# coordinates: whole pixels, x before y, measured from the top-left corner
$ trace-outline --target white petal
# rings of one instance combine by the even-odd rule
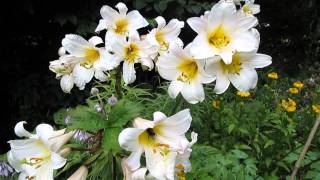
[[[119,57],[111,54],[105,49],[104,48],[100,48],[99,51],[100,55],[100,59],[94,63],[94,68],[97,70],[104,71],[111,70],[118,66],[120,64],[120,60]]]
[[[223,73],[220,69],[217,73],[216,78],[216,82],[214,90],[215,93],[220,94],[224,93],[228,88],[230,84],[230,82],[227,76],[227,74]]]
[[[49,139],[49,143],[48,144],[51,150],[55,152],[56,152],[72,138],[75,132],[76,131],[71,131],[67,133],[60,136],[53,137]]]
[[[232,62],[232,58],[233,54],[232,51],[226,51],[224,52],[223,52],[220,54],[221,58],[224,62],[226,64],[231,64]]]
[[[136,79],[136,73],[134,68],[134,64],[132,63],[128,63],[126,60],[123,64],[123,78],[126,85],[133,83]]]
[[[181,135],[183,135],[187,132],[190,127],[192,119],[189,109],[185,109],[173,115],[162,121],[161,122],[161,132],[163,132],[164,133],[166,137],[173,137]]]
[[[146,165],[151,175],[157,178],[157,179],[170,180],[174,180],[174,170],[175,160],[177,153],[173,152],[171,152],[164,157],[158,152],[155,153],[152,148],[148,148],[145,150],[146,160]]]
[[[91,37],[88,41],[94,46],[99,45],[97,44],[102,44],[103,42],[103,40],[98,36],[95,36]]]
[[[109,24],[107,20],[101,19],[100,18],[98,25],[95,30],[96,33],[98,33],[103,30],[108,28]]]
[[[105,38],[105,43],[111,45],[111,46],[115,43],[120,42],[124,42],[126,37],[127,36],[121,35],[120,35],[116,33],[112,30],[108,30],[106,33]]]
[[[189,18],[187,21],[187,22],[192,29],[193,30],[197,33],[203,32],[207,30],[207,23],[203,18],[197,17],[191,17],[193,18]]]
[[[85,56],[85,48],[90,47],[91,47],[91,44],[83,38],[81,36],[73,34],[67,34],[63,40],[62,39],[62,44],[65,49],[72,55],[79,57],[81,57]]]
[[[115,18],[120,14],[118,12],[109,6],[105,5],[100,9],[100,13],[103,18],[106,22],[110,24],[114,22]]]
[[[145,180],[145,176],[147,171],[147,168],[141,168],[139,169],[134,172],[133,172],[132,176],[132,180]]]
[[[36,128],[36,133],[39,138],[47,144],[49,140],[49,138],[51,138],[53,134],[54,130],[52,126],[48,124],[39,124]]]
[[[262,68],[267,66],[271,64],[272,63],[271,56],[265,55],[266,54],[261,54],[257,53],[259,54],[255,54],[252,56],[248,57],[248,58],[245,62],[251,66],[255,68]]]
[[[157,21],[158,28],[163,28],[166,24],[166,20],[161,16],[157,16],[159,17],[155,18],[156,23]]]
[[[168,93],[171,98],[175,99],[182,90],[184,87],[184,83],[180,81],[175,81],[175,80],[171,82],[168,89]]]
[[[129,29],[132,30],[137,30],[144,27],[148,26],[149,24],[145,18],[136,10],[134,10],[130,12],[127,15],[127,16],[129,23]]]
[[[248,31],[247,32],[237,33],[234,34],[233,41],[231,41],[233,48],[234,46],[236,50],[240,52],[244,51],[245,52],[254,51],[258,49],[259,43],[259,39],[252,32]]]
[[[78,167],[78,170],[73,173],[67,180],[86,180],[88,173],[88,168],[86,166],[82,165],[79,169]]]
[[[140,148],[136,151],[133,151],[130,155],[126,160],[126,163],[128,167],[129,167],[131,171],[137,170],[140,166],[140,162],[141,156],[144,151],[142,147]]]
[[[50,180],[54,180],[53,177],[53,168],[51,162],[49,162],[42,164],[37,170],[37,171],[35,179],[41,179]]]
[[[164,113],[157,111],[158,112],[154,112],[153,115],[153,121],[157,123],[158,122],[163,120],[167,118],[167,117]]]
[[[63,75],[60,81],[60,85],[63,91],[63,92],[68,93],[70,93],[71,89],[73,88],[74,84],[73,76],[69,74],[65,74],[67,75]]]
[[[138,117],[136,118],[135,118],[133,122],[133,126],[136,128],[138,128],[142,130],[148,129],[149,128],[153,128],[154,126],[154,122],[152,121],[148,121],[150,120],[143,119],[139,117]]]
[[[139,135],[144,131],[145,130],[143,130],[136,128],[127,128],[123,130],[122,130],[120,134],[119,135],[118,140],[121,147],[128,151],[137,151],[141,148],[140,147],[138,140]]]
[[[60,47],[58,51],[58,55],[61,56],[67,55],[66,54],[66,49],[64,47]]]
[[[258,77],[257,72],[252,68],[244,66],[242,66],[242,69],[241,69],[239,74],[228,74],[228,77],[234,87],[240,91],[247,91],[255,87],[257,83]]]
[[[173,20],[170,20],[168,24],[162,29],[164,33],[165,39],[170,42],[170,41],[174,41],[179,35],[181,31],[181,28],[185,27],[184,26],[184,22],[182,21],[180,21],[176,19],[171,19]]]
[[[24,129],[24,124],[26,124],[26,123],[25,121],[21,121],[17,123],[14,129],[15,133],[18,137],[31,137],[32,135],[31,133]]]
[[[125,15],[127,13],[128,9],[126,5],[124,3],[120,2],[116,5],[116,7],[119,11],[121,15]]]
[[[98,70],[96,70],[94,76],[95,78],[103,82],[104,82],[108,80],[108,76],[102,71]]]
[[[237,27],[238,29],[236,30],[241,31],[246,31],[252,28],[258,24],[258,21],[256,17],[252,16],[246,16],[239,18],[238,23],[238,27]]]
[[[213,48],[212,48],[208,42],[207,38],[207,34],[205,33],[201,33],[194,39],[193,44],[193,45],[190,51],[191,51],[191,54],[197,59],[203,59],[213,57],[216,55],[217,55]]]
[[[184,88],[182,89],[181,93],[185,100],[187,100],[189,103],[194,104],[198,103],[203,101],[205,97],[203,86],[201,83],[197,82],[191,82],[190,84],[186,83],[185,84]]]
[[[52,153],[51,155],[51,159],[53,167],[53,169],[57,169],[61,168],[65,165],[67,160],[62,157],[58,154],[56,153]]]
[[[74,81],[77,86],[80,90],[83,90],[85,87],[86,83],[90,82],[92,78],[94,75],[94,69],[92,68],[88,69],[84,67],[79,64],[77,64],[74,69],[73,71],[73,75]]]
[[[154,68],[154,64],[151,58],[141,58],[140,61],[142,65],[148,67],[149,72],[150,71]]]

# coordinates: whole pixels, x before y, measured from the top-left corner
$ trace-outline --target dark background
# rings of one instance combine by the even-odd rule
[[[0,130],[0,153],[5,153],[8,149],[7,141],[15,137],[13,130],[14,125],[19,121],[28,121],[27,127],[31,129],[41,122],[52,123],[52,114],[60,108],[72,106],[83,102],[89,94],[90,84],[83,93],[74,88],[71,94],[64,94],[60,88],[59,81],[55,79],[55,75],[48,68],[49,62],[58,58],[57,51],[61,44],[61,39],[68,33],[77,33],[87,37],[91,36],[100,17],[99,10],[104,3],[114,7],[117,1],[101,0],[77,0],[61,1],[29,0],[15,0],[1,6],[1,28],[3,32],[1,38],[1,94],[2,114]],[[320,45],[319,46],[320,27],[319,12],[320,8],[319,1],[315,0],[261,0],[255,2],[261,5],[261,12],[258,16],[260,24],[258,28],[261,36],[260,52],[273,56],[273,68],[283,74],[293,77],[310,72],[318,73]],[[129,9],[138,8],[143,15],[149,18],[155,18],[159,13],[167,19],[178,18],[185,21],[188,17],[201,15],[206,8],[201,7],[213,1],[170,1],[164,6],[162,1],[156,1],[148,2],[151,0],[133,1],[128,0],[124,2],[129,6]],[[195,33],[186,25],[181,35],[185,42],[189,42],[195,37]],[[101,37],[105,36],[103,31]]]

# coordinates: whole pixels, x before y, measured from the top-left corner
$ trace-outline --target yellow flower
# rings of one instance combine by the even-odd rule
[[[299,88],[301,88],[305,85],[300,81],[296,81],[298,82],[294,82],[293,85],[294,87]]]
[[[277,73],[276,72],[272,72],[268,74],[268,77],[271,79],[278,79],[279,78]]]
[[[319,113],[320,113],[320,104],[316,105],[312,105],[312,108],[314,112]]]
[[[289,90],[289,93],[294,94],[298,94],[299,92],[298,88],[289,88],[288,92]]]
[[[250,92],[244,91],[238,91],[237,94],[238,96],[245,97],[249,97],[251,95]]]
[[[296,102],[290,98],[288,98],[288,101],[284,100],[282,100],[281,106],[288,112],[292,112],[296,111]]]
[[[212,105],[215,109],[219,109],[220,107],[221,102],[218,100],[214,100],[212,101]]]

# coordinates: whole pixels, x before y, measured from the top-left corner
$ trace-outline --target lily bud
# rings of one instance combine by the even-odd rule
[[[85,180],[88,174],[88,168],[86,166],[82,165],[79,169],[72,174],[67,180]]]

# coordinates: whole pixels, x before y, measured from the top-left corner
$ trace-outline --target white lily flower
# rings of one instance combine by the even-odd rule
[[[113,51],[116,58],[121,61],[124,61],[123,66],[123,77],[125,84],[129,84],[134,82],[136,78],[136,73],[134,68],[134,64],[136,63],[140,63],[144,66],[148,67],[148,70],[152,70],[154,67],[153,61],[152,60],[151,55],[156,53],[157,50],[156,47],[145,40],[140,40],[139,34],[138,33],[134,33],[129,36],[128,41],[123,40],[115,43],[112,46]]]
[[[124,176],[124,179],[122,180],[145,180],[146,172],[147,172],[147,168],[139,168],[136,170],[132,171],[128,166],[126,161],[128,160],[125,158],[123,158],[121,162],[121,165]]]
[[[184,26],[184,22],[176,19],[171,19],[167,25],[166,22],[164,18],[160,16],[158,16],[155,20],[157,21],[158,27],[151,30],[149,34],[147,34],[146,39],[151,43],[158,47],[158,53],[161,54],[167,51],[168,50],[171,43],[175,43],[181,46],[183,46],[183,44],[182,40],[178,37],[181,31],[181,28],[185,27]]]
[[[105,29],[107,30],[105,37],[106,42],[108,42],[112,44],[120,39],[125,39],[129,34],[134,33],[139,29],[148,26],[149,24],[141,14],[136,10],[131,11],[127,13],[128,9],[124,3],[120,2],[116,6],[119,12],[118,12],[109,6],[106,5],[101,8],[100,13],[103,19],[100,20],[98,25],[95,31],[97,32],[101,31]]]
[[[171,81],[170,85],[168,89],[169,96],[172,98],[176,98],[180,91],[182,95],[189,103],[194,104],[203,101],[205,97],[204,89],[202,84],[212,83],[215,79],[214,76],[210,76],[205,73],[204,68],[204,64],[205,60],[198,60],[193,57],[190,53],[190,49],[192,45],[189,45],[184,49],[176,45],[172,45],[168,53],[161,55],[156,63],[160,76],[167,80]]]
[[[57,131],[54,131],[52,126],[45,124],[41,124],[36,127],[36,134],[32,134],[24,129],[23,125],[27,122],[19,122],[15,127],[15,132],[17,136],[22,137],[27,137],[30,139],[18,140],[13,140],[9,141],[11,149],[8,153],[8,161],[15,170],[20,173],[19,180],[31,179],[40,180],[46,179],[47,180],[53,180],[53,171],[62,167],[65,165],[66,161],[59,153],[62,146],[72,137],[74,132],[70,132],[64,135],[65,129]]]
[[[252,16],[259,13],[260,11],[260,5],[256,4],[254,4],[254,0],[246,0],[245,4],[241,7],[240,12],[241,12],[246,15]]]
[[[191,171],[191,163],[189,159],[192,151],[191,147],[197,142],[198,133],[192,132],[191,135],[191,142],[187,142],[187,144],[186,145],[182,145],[180,149],[182,149],[182,152],[177,154],[175,165],[175,174],[178,179],[180,178],[181,179],[185,178],[185,174]]]
[[[85,166],[83,165],[75,171],[67,180],[86,180],[88,173],[88,168]]]
[[[145,153],[146,165],[150,173],[150,175],[159,179],[174,179],[174,165],[177,152],[171,150],[181,146],[181,141],[187,141],[185,134],[190,127],[192,119],[189,109],[185,109],[172,116],[166,117],[162,112],[156,112],[153,114],[154,120],[151,121],[140,118],[136,118],[133,123],[135,127],[124,129],[120,134],[118,139],[121,147],[128,151],[132,152],[126,161],[128,166],[132,171],[137,170],[140,166],[140,160],[142,153]]]
[[[70,93],[70,92],[74,85],[74,78],[72,74],[74,68],[80,61],[79,59],[69,55],[63,55],[57,60],[51,61],[49,67],[49,68],[52,72],[56,73],[56,78],[59,79],[60,79],[60,85],[62,89],[65,93]]]
[[[206,68],[206,72],[216,76],[216,83],[214,91],[218,94],[225,92],[228,88],[231,82],[236,89],[240,91],[248,91],[256,87],[258,79],[258,76],[255,68],[262,68],[267,66],[272,63],[270,56],[264,54],[260,54],[255,52],[236,52],[232,57],[232,64],[227,64],[223,61],[213,62],[209,63]]]
[[[70,55],[78,59],[81,62],[75,65],[72,74],[74,79],[74,83],[78,86],[81,91],[85,88],[86,83],[90,82],[93,76],[101,81],[107,81],[107,76],[104,72],[112,69],[118,66],[118,62],[114,58],[105,48],[99,48],[95,46],[104,42],[102,40],[100,37],[94,36],[88,41],[78,35],[72,34],[68,34],[62,41],[63,46]]]
[[[235,51],[242,52],[249,52],[258,49],[259,41],[250,31],[257,23],[257,18],[249,16],[243,17],[239,17],[236,12],[236,7],[234,3],[222,0],[214,5],[209,13],[206,18],[201,18],[197,17],[189,18],[187,21],[190,26],[194,31],[198,33],[197,37],[193,41],[194,46],[190,49],[193,56],[198,59],[210,58],[219,55],[226,64],[230,64],[232,60],[232,55]]]

